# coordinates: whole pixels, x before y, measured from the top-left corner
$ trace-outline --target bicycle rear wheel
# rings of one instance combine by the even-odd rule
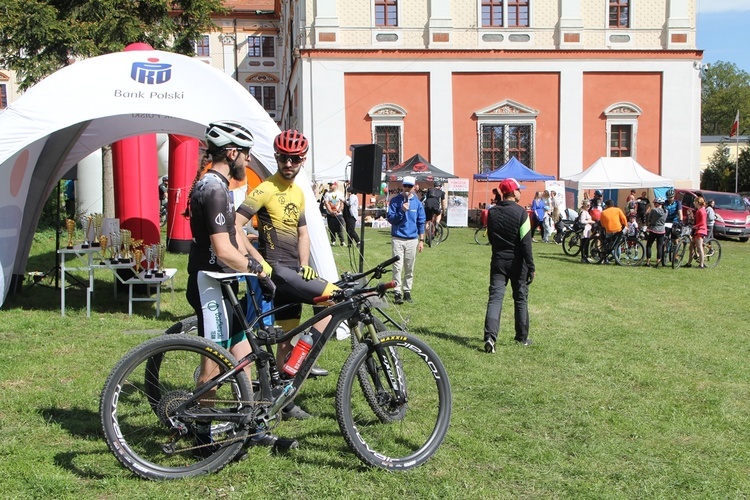
[[[615,258],[618,264],[624,266],[629,266],[633,267],[641,264],[645,256],[645,249],[642,243],[637,240],[625,240],[620,243],[615,253]]]
[[[434,229],[434,233],[432,239],[432,246],[436,246],[438,245],[444,240],[443,235],[443,229],[442,225],[436,224],[438,225],[433,225]]]
[[[704,265],[709,268],[713,268],[717,266],[721,257],[721,246],[718,240],[713,238],[704,239],[704,244],[703,242],[705,256],[704,261]]]
[[[563,237],[562,244],[563,250],[566,255],[574,257],[578,255],[581,251],[581,232],[577,231],[573,231],[566,233]]]
[[[182,415],[178,408],[191,398],[196,386],[196,368],[203,363],[214,363],[217,373],[227,373],[236,363],[230,353],[202,337],[166,335],[148,341],[131,350],[114,368],[105,383],[100,402],[100,413],[103,432],[108,446],[120,463],[140,477],[159,480],[183,478],[217,471],[227,464],[240,450],[248,435],[248,427],[213,419],[217,412],[246,413],[252,411],[253,390],[244,372],[228,378],[203,405],[198,400],[188,406],[190,412],[206,412],[206,419],[199,422]]]
[[[404,332],[388,331],[380,335],[380,343],[373,346],[361,345],[351,354],[342,368],[336,391],[336,413],[341,432],[355,455],[368,465],[389,470],[405,470],[421,465],[435,453],[445,437],[450,423],[451,411],[451,389],[446,370],[434,351],[418,338]],[[403,408],[403,417],[394,422],[382,422],[373,416],[372,410],[355,383],[360,369],[371,357],[380,367],[378,374],[389,395],[388,405],[394,409]]]
[[[444,220],[441,220],[440,224],[438,225],[440,226],[442,231],[441,235],[440,242],[443,242],[448,238],[449,234],[449,228]]]

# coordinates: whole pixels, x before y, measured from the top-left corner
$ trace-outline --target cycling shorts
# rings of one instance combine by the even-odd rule
[[[199,335],[218,344],[226,349],[230,348],[246,339],[246,335],[242,327],[241,321],[235,318],[231,305],[224,296],[219,281],[206,275],[203,270],[189,275],[186,295],[189,302],[197,314]],[[238,294],[239,284],[235,281],[232,285],[235,294]]]
[[[282,266],[278,266],[273,268],[272,280],[277,287],[273,305],[277,307],[288,304],[296,304],[296,306],[287,308],[275,314],[276,320],[300,319],[302,310],[302,304],[313,304],[313,298],[329,294],[339,288],[319,277],[307,282],[297,270]]]

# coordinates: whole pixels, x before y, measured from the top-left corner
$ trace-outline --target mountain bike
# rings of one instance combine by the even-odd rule
[[[276,308],[260,315],[248,325],[242,307],[232,290],[232,282],[247,273],[217,274],[226,297],[230,300],[234,314],[241,320],[253,352],[239,360],[213,342],[189,335],[165,335],[148,341],[132,349],[112,370],[102,392],[100,411],[105,438],[110,449],[119,461],[135,474],[148,479],[175,479],[217,471],[230,462],[252,435],[271,430],[281,422],[280,411],[296,396],[323,349],[343,321],[356,328],[360,323],[366,325],[366,332],[342,367],[336,390],[335,405],[339,427],[353,453],[367,465],[390,470],[407,470],[422,464],[437,451],[448,430],[451,414],[451,388],[446,370],[436,353],[425,342],[404,331],[375,332],[369,302],[385,294],[395,284],[345,288],[315,301],[329,306],[293,329],[285,332],[278,328],[261,326],[263,318],[280,310]],[[292,378],[274,377],[275,357],[265,348],[288,340],[326,317],[331,319],[323,332],[313,340],[311,349]],[[362,376],[377,395],[378,406],[386,418],[375,413],[363,390],[355,388],[355,379],[362,385]],[[257,399],[243,369],[253,363],[258,375]],[[213,377],[204,383],[197,384],[201,363],[215,368]],[[198,428],[210,428],[210,442],[198,439]]]
[[[386,321],[400,331],[403,327],[387,314],[380,305],[370,301],[369,308],[363,316],[363,320],[358,322],[344,322],[339,325],[336,332],[343,327],[349,334],[353,350],[362,342],[366,336],[372,336],[373,332],[368,330],[371,323],[376,334],[387,331]],[[361,368],[358,377],[362,391],[376,416],[384,422],[392,420],[393,416],[391,412],[382,407],[384,395],[383,389],[377,377],[369,377],[368,372],[377,368],[370,362],[366,367]],[[385,273],[391,271],[386,268],[400,258],[394,257],[363,273],[353,274],[345,271],[335,285],[341,288],[350,288],[358,285],[367,286],[371,281],[381,279]],[[198,331],[198,317],[194,315],[175,323],[166,330],[164,334],[189,334],[196,335]],[[252,287],[248,287],[247,297],[240,299],[241,309],[246,310],[248,300],[254,309],[256,316],[261,315],[264,319],[270,316],[271,312],[263,315],[256,295]],[[272,377],[279,373],[278,365],[270,364],[269,368]],[[255,391],[259,386],[259,381],[253,379],[253,384]],[[158,374],[158,369],[151,366],[150,371]],[[383,319],[372,314],[375,310]],[[278,312],[284,308],[277,308],[272,312]],[[258,328],[258,323],[254,323],[254,328]],[[315,378],[312,373],[308,378]],[[370,381],[375,380],[375,387]]]
[[[672,260],[672,266],[676,269],[687,263],[686,258],[690,250],[690,246],[692,239],[692,226],[686,224],[683,228],[682,233],[675,246],[674,252],[674,256]],[[721,257],[721,246],[718,240],[714,238],[703,238],[704,260],[704,265],[708,268],[713,268],[717,266]],[[698,261],[699,257],[695,251],[693,251],[693,260]]]
[[[589,249],[588,262],[598,264],[607,261],[609,257],[612,257],[618,265],[627,266],[637,266],[641,264],[645,256],[645,248],[642,242],[636,238],[628,238],[624,233],[620,232],[608,238],[602,227],[597,225],[592,232],[592,236],[589,243]]]

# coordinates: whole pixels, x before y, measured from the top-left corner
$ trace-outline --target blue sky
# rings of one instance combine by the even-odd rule
[[[698,13],[697,18],[697,48],[703,50],[703,62],[708,63],[714,63],[718,61],[730,62],[736,64],[743,71],[750,73],[750,0],[697,0]]]

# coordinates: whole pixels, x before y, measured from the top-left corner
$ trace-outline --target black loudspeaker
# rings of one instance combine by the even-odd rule
[[[366,194],[370,194],[379,192],[383,160],[383,151],[382,147],[376,144],[368,144],[364,145],[356,145],[351,147],[352,153],[352,161],[350,185],[354,193]]]

